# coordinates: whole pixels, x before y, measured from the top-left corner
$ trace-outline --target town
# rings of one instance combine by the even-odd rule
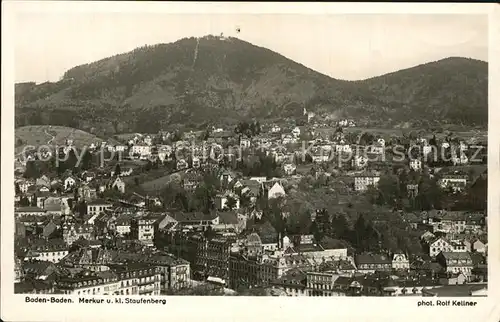
[[[50,150],[32,149],[16,159],[15,186],[15,292],[27,294],[125,295],[361,296],[485,296],[487,291],[487,139],[469,133],[431,130],[385,131],[358,127],[355,120],[343,119],[328,123],[304,109],[304,120],[275,122],[250,121],[231,126],[213,125],[202,131],[162,131],[158,133],[136,133],[79,147],[70,134],[63,145]],[[397,149],[410,152],[399,159]]]

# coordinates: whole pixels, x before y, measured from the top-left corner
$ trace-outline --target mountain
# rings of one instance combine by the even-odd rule
[[[126,132],[153,132],[172,126],[205,126],[212,122],[233,123],[242,119],[255,118],[266,119],[291,117],[296,118],[302,115],[304,107],[324,118],[353,117],[360,123],[380,126],[427,121],[435,122],[437,116],[445,117],[449,124],[482,125],[487,124],[487,63],[459,58],[453,58],[423,65],[368,80],[352,82],[335,79],[319,73],[269,50],[238,39],[207,36],[202,38],[185,38],[173,43],[141,47],[132,51],[73,68],[67,71],[59,82],[38,84],[30,83],[16,84],[16,126],[35,124],[66,125],[102,135]]]
[[[404,115],[410,116],[416,120],[428,121],[433,120],[439,120],[446,123],[465,125],[487,124],[488,114],[488,66],[486,62],[466,58],[453,57],[421,65],[359,82],[360,86],[367,86],[369,90],[394,111],[394,117],[398,119],[404,119]]]

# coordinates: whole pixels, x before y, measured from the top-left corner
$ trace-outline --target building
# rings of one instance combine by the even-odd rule
[[[439,180],[439,184],[442,189],[451,189],[455,192],[458,192],[463,190],[466,186],[468,180],[468,176],[467,175],[455,174],[446,174]]]
[[[275,182],[272,186],[272,187],[267,190],[267,195],[268,199],[272,199],[286,196],[286,193],[283,186],[279,182]]]
[[[392,271],[392,261],[390,257],[384,254],[360,254],[355,257],[355,261],[358,271],[364,273],[373,273],[377,271]]]
[[[49,262],[53,263],[57,263],[65,257],[69,253],[67,245],[65,244],[63,240],[53,240],[55,239],[49,241],[40,243],[34,243],[30,244],[27,252],[25,256],[25,260],[36,260]]]
[[[110,269],[117,275],[120,281],[119,295],[146,295],[155,296],[160,295],[161,289],[161,273],[159,268],[150,264],[136,263],[128,263],[124,265],[110,265]]]
[[[436,257],[439,253],[444,252],[451,252],[453,251],[453,247],[450,241],[442,237],[438,237],[428,242],[429,248],[429,256],[434,257]]]
[[[57,284],[57,289],[60,293],[78,295],[119,295],[120,283],[118,276],[111,272],[94,272],[84,271],[74,276],[68,276],[60,279]]]
[[[132,219],[130,229],[131,236],[136,239],[144,243],[149,244],[153,244],[154,240],[155,227],[155,223],[160,219],[158,216],[152,215],[147,215],[140,218],[136,218]]]
[[[63,232],[63,238],[64,242],[68,245],[72,245],[76,240],[81,239],[90,240],[94,240],[95,238],[93,225],[85,224],[66,224],[62,226]]]
[[[401,253],[397,253],[393,255],[392,264],[392,268],[395,270],[401,270],[408,271],[410,270],[410,266],[409,261],[406,255]]]
[[[219,215],[215,212],[208,214],[201,212],[175,212],[167,214],[168,220],[173,222],[177,222],[179,228],[189,229],[194,230],[204,230],[210,226],[219,224]]]
[[[125,193],[125,183],[119,176],[115,178],[110,180],[110,187],[111,189],[115,189],[120,192],[123,193]]]
[[[133,155],[137,155],[141,157],[143,156],[147,156],[151,155],[151,146],[147,145],[135,145],[131,147],[130,152]]]
[[[38,207],[19,207],[14,210],[14,212],[15,218],[19,218],[29,216],[45,216],[47,211]]]
[[[191,286],[191,278],[190,263],[183,259],[177,258],[171,254],[163,253],[157,253],[140,259],[139,261],[157,267],[161,276],[160,281],[160,289],[162,293],[181,290]]]
[[[422,168],[422,161],[419,159],[411,159],[409,163],[409,167],[415,171],[420,171]]]
[[[115,223],[115,227],[116,231],[118,234],[123,236],[130,233],[131,231],[131,217],[125,214],[123,214],[118,216]]]
[[[101,213],[112,208],[112,204],[109,202],[102,200],[94,200],[96,201],[89,202],[87,205],[87,214],[90,215],[96,215]]]
[[[228,209],[230,210],[235,209],[239,209],[240,207],[240,198],[235,194],[231,192],[227,191],[225,193],[216,195],[215,200],[215,205],[218,210]],[[231,204],[230,200],[232,200],[232,206]]]
[[[307,288],[307,275],[303,270],[299,269],[292,269],[279,278],[271,282],[271,286],[277,288],[282,289],[286,292],[287,296],[308,296]]]
[[[371,186],[377,186],[380,179],[380,174],[375,172],[363,172],[365,173],[361,174],[355,176],[354,185],[354,190],[357,191],[365,191]]]
[[[471,275],[471,272],[473,268],[473,264],[471,256],[468,252],[441,252],[436,258],[437,262],[444,268],[446,272],[453,273],[461,273],[465,275],[469,279]]]
[[[283,165],[283,169],[286,175],[291,175],[295,174],[296,170],[296,168],[295,164],[291,163],[286,163]]]
[[[361,169],[366,167],[368,163],[368,158],[362,155],[355,155],[352,160],[352,165],[354,168]]]

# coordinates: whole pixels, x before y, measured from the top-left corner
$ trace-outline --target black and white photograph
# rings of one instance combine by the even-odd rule
[[[38,3],[39,10],[19,10],[10,17],[13,27],[12,106],[2,106],[12,110],[13,165],[6,166],[13,175],[2,181],[2,190],[12,191],[13,208],[2,208],[2,232],[13,240],[13,251],[2,255],[3,261],[13,257],[13,270],[12,291],[25,301],[67,303],[103,303],[110,297],[115,303],[168,305],[171,298],[196,296],[257,297],[302,297],[413,298],[415,309],[430,306],[475,306],[490,293],[488,216],[498,216],[498,209],[488,210],[488,158],[499,158],[488,154],[489,95],[489,13],[320,13],[186,13],[82,10],[65,13]],[[6,216],[12,223],[12,231],[3,224]]]

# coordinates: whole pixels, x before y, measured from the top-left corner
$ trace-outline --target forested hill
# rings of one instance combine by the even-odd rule
[[[59,82],[42,84],[26,83],[16,85],[16,126],[47,124],[70,126],[84,130],[99,129],[101,135],[123,132],[152,132],[171,126],[193,126],[202,127],[211,122],[233,123],[244,118],[295,118],[301,116],[304,107],[324,118],[354,117],[360,123],[382,126],[399,126],[406,124],[426,125],[438,121],[452,124],[487,125],[487,63],[463,58],[449,58],[363,81],[352,82],[334,79],[314,71],[279,54],[238,39],[207,36],[202,38],[185,38],[173,43],[142,47],[130,52],[103,59],[94,63],[78,66],[67,71]]]

